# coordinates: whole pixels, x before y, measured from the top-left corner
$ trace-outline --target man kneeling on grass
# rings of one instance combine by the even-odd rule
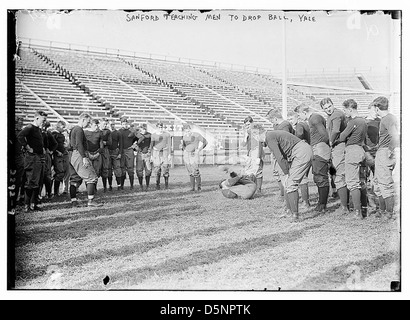
[[[252,199],[257,189],[256,183],[252,181],[249,177],[238,174],[232,170],[230,173],[230,178],[222,181],[219,185],[222,191],[222,193],[226,198],[230,198],[232,199],[236,198],[245,199]]]

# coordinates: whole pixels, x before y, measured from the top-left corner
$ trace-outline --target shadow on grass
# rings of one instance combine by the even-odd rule
[[[19,226],[29,226],[34,224],[38,225],[52,223],[71,221],[75,221],[86,218],[93,218],[107,216],[111,216],[117,214],[118,212],[130,210],[139,210],[137,211],[155,209],[159,207],[171,206],[174,205],[185,198],[182,197],[176,197],[174,198],[171,197],[167,198],[153,199],[149,201],[137,201],[129,200],[128,203],[120,202],[122,204],[117,206],[108,208],[104,206],[92,209],[87,208],[87,201],[81,201],[80,207],[72,208],[70,203],[65,206],[67,207],[58,206],[60,207],[53,210],[71,209],[74,211],[67,211],[65,214],[44,219],[40,221],[32,220],[21,221],[16,224]],[[115,205],[115,203],[109,203],[109,205]]]
[[[258,238],[246,239],[242,241],[222,245],[218,247],[205,250],[201,250],[188,255],[167,260],[160,264],[135,269],[122,272],[114,273],[109,275],[112,280],[118,283],[121,283],[123,287],[115,289],[126,289],[135,285],[153,276],[162,276],[173,273],[181,272],[191,267],[206,265],[218,262],[231,257],[275,247],[283,244],[287,244],[297,240],[304,236],[307,231],[321,227],[322,223],[317,225],[307,226],[306,228],[282,233],[266,235]],[[91,283],[84,284],[87,288],[91,287],[99,291],[101,279],[96,279]],[[177,290],[179,288],[172,288]]]
[[[172,219],[179,216],[194,216],[202,214],[205,212],[200,205],[195,204],[184,206],[184,210],[176,209],[171,209],[163,206],[175,205],[175,201],[170,201],[166,203],[162,202],[162,208],[154,207],[150,203],[146,203],[145,206],[140,206],[134,209],[128,205],[124,205],[120,207],[112,208],[110,212],[106,210],[93,210],[93,212],[80,212],[77,218],[92,217],[97,217],[99,219],[82,221],[75,221],[71,223],[57,226],[53,226],[35,227],[28,232],[20,229],[16,230],[15,247],[23,246],[29,243],[36,244],[57,240],[68,239],[74,239],[83,238],[92,233],[99,232],[103,232],[109,229],[123,228],[132,226],[138,223],[155,221],[167,219]],[[136,210],[127,215],[116,217],[111,216],[117,213],[128,210]],[[175,211],[171,215],[170,212]]]
[[[139,242],[113,249],[100,250],[97,252],[78,256],[64,261],[55,265],[61,268],[67,267],[77,267],[90,262],[99,260],[108,259],[116,257],[121,259],[134,254],[141,254],[160,246],[165,246],[175,241],[184,241],[196,236],[209,236],[234,228],[238,228],[246,226],[259,221],[260,220],[251,220],[231,225],[201,229],[188,233],[182,234],[160,239],[155,241]],[[43,267],[19,270],[17,272],[17,277],[29,280],[39,277],[45,274],[48,266]]]
[[[101,194],[96,196],[96,202],[111,204],[118,202],[131,201],[134,203],[143,202],[147,202],[153,200],[163,200],[170,199],[179,200],[185,197],[196,196],[200,197],[202,193],[206,195],[206,194],[210,192],[214,192],[217,188],[217,187],[210,189],[204,189],[200,192],[195,193],[187,191],[182,191],[174,192],[174,190],[164,190],[144,192],[138,192],[127,190],[117,192],[107,193]],[[63,198],[58,201],[48,202],[43,204],[42,207],[45,210],[68,209],[72,208],[68,198]],[[86,207],[87,195],[83,193],[78,196],[80,201],[84,202],[84,207]]]
[[[399,252],[391,251],[378,256],[372,259],[360,260],[335,267],[319,275],[307,279],[300,284],[290,290],[328,291],[335,290],[346,284],[345,290],[348,290],[348,280],[352,278],[352,272],[356,270],[360,273],[357,274],[359,280],[363,280],[363,277],[368,276],[377,271],[382,269],[387,265],[400,261]]]

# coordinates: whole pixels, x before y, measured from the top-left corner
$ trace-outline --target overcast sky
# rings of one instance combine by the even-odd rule
[[[145,12],[141,21],[141,11],[129,12],[118,10],[77,10],[66,14],[36,11],[22,11],[17,15],[16,32],[19,37],[64,42],[89,46],[120,49],[139,52],[202,60],[269,68],[280,71],[282,63],[283,21],[279,19],[286,15],[286,32],[287,66],[293,69],[338,68],[389,67],[392,33],[390,16],[380,13],[372,15],[361,15],[353,11],[335,11],[328,13],[321,11],[302,12],[258,11],[230,11],[226,10],[203,13],[196,11],[172,12],[184,16],[184,20],[173,19],[164,17],[165,11]],[[208,14],[216,15],[220,14],[220,20],[206,19]],[[249,15],[256,19],[249,19]]]

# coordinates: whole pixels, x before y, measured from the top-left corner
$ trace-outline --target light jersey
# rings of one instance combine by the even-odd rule
[[[185,150],[188,152],[193,152],[199,148],[199,142],[205,143],[204,142],[204,137],[200,134],[196,132],[191,132],[190,136],[185,134],[183,137],[183,142],[185,146]]]
[[[151,139],[151,143],[153,144],[153,148],[156,150],[160,151],[165,149],[169,149],[171,144],[171,134],[165,131],[161,134],[157,133],[152,134]]]
[[[95,152],[99,150],[101,145],[102,137],[102,131],[99,130],[97,131],[84,130],[84,134],[87,142],[86,143],[85,149],[90,152]]]

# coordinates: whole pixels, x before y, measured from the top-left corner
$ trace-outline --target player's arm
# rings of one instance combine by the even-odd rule
[[[198,152],[203,151],[201,150],[205,149],[208,144],[208,141],[202,136],[201,135],[200,142],[202,142],[202,146],[198,149]]]
[[[33,149],[28,145],[26,137],[30,135],[31,131],[31,125],[27,126],[20,131],[17,137],[18,142],[27,150],[30,152],[33,152]]]
[[[388,133],[391,137],[391,141],[389,147],[389,149],[394,150],[394,149],[399,147],[400,145],[400,140],[396,123],[391,123],[387,128]]]
[[[296,124],[295,132],[295,136],[302,140],[303,140],[304,134],[304,130],[302,125],[298,124]]]
[[[275,141],[276,142],[272,142],[268,143],[269,147],[271,150],[274,156],[281,168],[285,175],[289,173],[289,164],[287,160],[288,159],[285,159],[281,151],[277,142]]]
[[[48,148],[51,153],[54,153],[56,150],[58,146],[57,140],[55,139],[54,135],[49,132],[47,132],[48,142],[49,147]]]
[[[333,144],[339,136],[340,132],[341,122],[341,117],[338,117],[332,120],[332,130],[330,134],[330,145],[334,145]]]
[[[100,134],[99,144],[99,148],[98,152],[101,153],[103,152],[104,146],[104,137],[102,131]]]
[[[344,131],[342,132],[341,133],[338,140],[341,142],[346,142],[348,138],[352,133],[356,127],[357,126],[353,124],[353,121],[349,121],[349,122],[346,127]]]
[[[85,146],[83,144],[84,138],[84,134],[83,130],[77,130],[72,134],[73,147],[75,147],[80,154],[83,159],[86,158],[85,150]]]
[[[186,144],[185,140],[182,138],[180,144],[180,148],[183,152],[184,151],[187,145]]]
[[[111,132],[108,132],[107,135],[107,141],[106,139],[105,143],[106,141],[105,146],[112,146],[112,136]]]

